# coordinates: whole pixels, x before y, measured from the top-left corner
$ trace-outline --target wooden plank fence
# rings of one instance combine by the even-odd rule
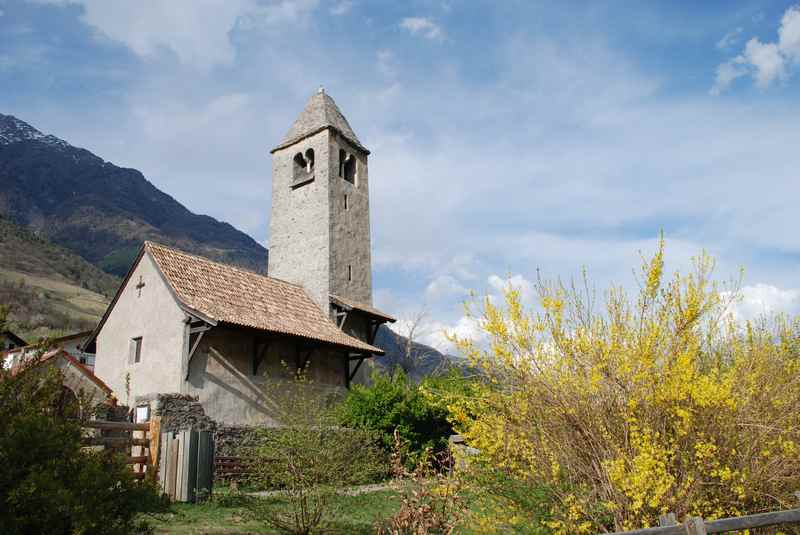
[[[205,494],[211,494],[213,479],[213,434],[208,431],[185,430],[176,432],[168,432],[160,434],[160,468],[158,478],[162,491],[169,496],[172,501],[195,502]]]
[[[660,527],[655,527],[623,532],[617,532],[609,535],[702,535],[734,532],[751,529],[772,527],[800,523],[800,508],[781,511],[769,512],[751,515],[706,521],[698,517],[691,517],[686,519],[682,525],[678,523],[674,514],[663,515],[659,520]]]
[[[125,456],[126,463],[131,465],[135,477],[140,480],[144,479],[148,473],[155,473],[157,469],[153,453],[153,437],[157,435],[158,422],[142,423],[91,420],[82,422],[81,426],[89,433],[82,440],[83,445],[87,447],[101,447],[122,452]]]
[[[163,492],[174,501],[194,502],[204,493],[211,493],[214,471],[214,454],[213,437],[210,432],[189,430],[176,432],[161,433],[160,417],[154,417],[148,423],[117,422],[93,420],[81,423],[86,435],[82,440],[84,446],[96,448],[100,447],[121,452],[125,455],[125,462],[131,466],[135,477],[140,480],[151,477],[157,480]]]

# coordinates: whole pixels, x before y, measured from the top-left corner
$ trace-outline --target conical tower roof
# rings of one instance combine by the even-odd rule
[[[358,149],[368,154],[370,153],[361,143],[333,99],[321,89],[310,98],[304,109],[282,140],[271,152],[285,148],[299,141],[304,138],[317,133],[327,128],[332,128],[349,141]]]

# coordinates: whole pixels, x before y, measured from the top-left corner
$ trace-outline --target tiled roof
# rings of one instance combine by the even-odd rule
[[[369,305],[352,300],[344,298],[331,294],[330,298],[332,302],[341,306],[363,312],[383,320],[394,323],[397,319]]]
[[[62,357],[74,367],[79,372],[105,392],[109,397],[112,393],[110,387],[77,359],[68,352],[62,349],[59,348],[47,351],[41,355],[35,363],[36,366],[43,364],[58,357]],[[12,375],[16,375],[22,369],[26,366],[19,364],[10,370]]]
[[[273,152],[291,145],[302,139],[327,128],[333,128],[360,150],[369,153],[369,152],[360,142],[347,121],[332,98],[321,89],[320,91],[312,96],[297,119],[278,146],[274,148]]]
[[[301,286],[261,275],[239,268],[215,262],[151,242],[146,242],[145,247],[159,267],[178,299],[185,306],[215,321],[300,337],[341,346],[356,351],[384,354],[382,350],[346,334],[338,328],[320,309]]]

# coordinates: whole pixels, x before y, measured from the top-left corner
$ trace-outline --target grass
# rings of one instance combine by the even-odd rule
[[[261,498],[237,496],[221,493],[216,495],[213,499],[201,504],[173,504],[169,513],[152,522],[156,534],[271,534],[276,532],[267,528],[264,524],[249,518],[247,513],[246,500],[264,500],[263,505],[285,509],[287,505],[284,499],[276,497],[267,497]],[[352,496],[339,495],[335,498],[334,507],[339,513],[330,527],[332,533],[344,535],[349,534],[357,535],[374,533],[376,521],[388,518],[396,512],[400,505],[400,494],[393,490],[379,490]]]
[[[98,322],[109,302],[105,296],[66,281],[39,275],[35,275],[6,269],[0,267],[0,302],[10,306],[10,322],[14,331],[31,343],[43,336],[56,336],[92,327]]]

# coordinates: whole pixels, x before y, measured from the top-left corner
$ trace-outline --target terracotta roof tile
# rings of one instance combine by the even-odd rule
[[[383,354],[382,350],[346,334],[338,328],[320,309],[301,286],[202,258],[151,242],[145,242],[145,248],[155,261],[178,298],[185,306],[213,320],[266,331],[291,335],[345,347],[357,351]]]

